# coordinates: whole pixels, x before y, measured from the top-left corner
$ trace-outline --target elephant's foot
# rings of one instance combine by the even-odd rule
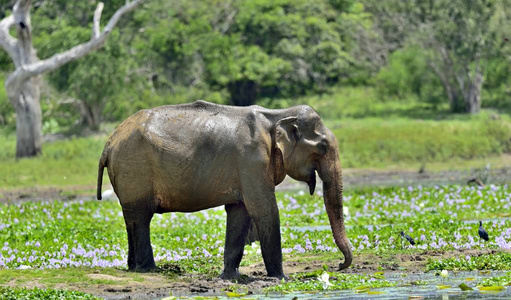
[[[236,268],[236,270],[225,270],[224,268],[224,270],[220,276],[218,277],[224,280],[236,280],[240,278],[241,276],[241,275]]]
[[[152,259],[144,263],[137,263],[136,265],[134,264],[129,266],[129,271],[140,272],[140,273],[151,272],[156,270],[156,266],[154,260]]]
[[[282,273],[268,273],[268,276],[271,277],[277,278],[282,280],[283,279],[287,281],[289,280],[289,277],[285,275],[285,274],[281,272]]]
[[[142,266],[137,266],[133,269],[129,271],[132,271],[142,273],[152,272],[156,270],[156,266],[153,264],[154,265]]]

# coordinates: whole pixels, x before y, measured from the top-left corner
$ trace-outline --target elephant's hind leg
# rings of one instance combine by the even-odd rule
[[[231,279],[239,277],[238,269],[243,255],[245,241],[250,223],[250,218],[244,204],[241,202],[225,205],[225,209],[227,214],[226,239],[224,257],[224,270],[221,276],[222,279]]]
[[[126,225],[128,240],[128,261],[127,259],[128,266],[128,270],[130,271],[134,271],[136,267],[135,256],[134,235],[134,233],[133,226],[129,225],[130,223],[126,221]]]
[[[153,253],[150,241],[150,222],[154,213],[150,213],[138,210],[123,209],[123,212],[126,224],[129,245],[128,260],[128,267],[130,271],[146,272],[156,268],[154,260]]]

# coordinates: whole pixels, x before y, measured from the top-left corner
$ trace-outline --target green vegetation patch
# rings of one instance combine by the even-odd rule
[[[397,284],[382,279],[378,276],[363,275],[339,273],[340,272],[326,272],[322,270],[307,273],[298,273],[293,275],[289,281],[283,282],[279,285],[273,286],[266,290],[271,291],[287,292],[306,291],[337,290],[354,289],[366,290],[373,288],[391,287]],[[329,274],[327,276],[323,274]]]
[[[419,254],[429,250],[442,251],[478,250],[484,253],[510,247],[511,241],[509,205],[510,186],[491,186],[485,188],[450,186],[425,188],[421,187],[370,189],[345,193],[346,230],[355,255],[369,253],[378,255]],[[98,201],[91,198],[85,200],[28,202],[0,205],[0,268],[13,269],[21,268],[25,272],[41,269],[84,268],[125,268],[128,250],[125,225],[118,201]],[[180,213],[156,214],[151,223],[151,239],[157,264],[171,275],[179,271],[171,265],[178,265],[182,272],[208,274],[213,278],[221,273],[225,239],[225,210],[221,207],[193,213]],[[297,260],[314,254],[331,261],[343,258],[334,242],[320,191],[312,196],[301,193],[276,194],[280,213],[283,254]],[[243,266],[262,261],[260,244],[256,242],[245,247]],[[483,223],[490,236],[490,241],[482,244],[477,234],[479,218]],[[412,246],[399,235],[402,230],[416,240],[416,245]],[[505,254],[485,254],[480,257],[473,257],[472,265],[487,256],[506,258]]]
[[[498,276],[489,278],[482,280],[480,284],[478,285],[485,286],[510,286],[511,284],[511,272],[510,272],[506,275],[502,276]]]
[[[103,149],[106,140],[106,136],[79,138],[74,138],[45,143],[43,146],[43,153],[40,157],[28,159],[15,160],[15,135],[4,136],[0,134],[0,163],[2,171],[0,174],[0,188],[29,188],[45,186],[55,186],[59,187],[72,185],[91,186],[96,182],[98,161]],[[105,182],[108,183],[108,176],[105,175]]]
[[[432,260],[428,261],[427,268],[428,272],[430,270],[511,270],[511,253],[501,252],[497,252],[499,253],[494,253],[477,256],[470,256],[449,258],[437,260]]]
[[[32,300],[55,300],[72,299],[89,300],[102,299],[89,294],[75,291],[71,291],[50,289],[44,289],[34,288],[32,289],[22,288],[0,287],[0,299],[9,300],[23,299]]]
[[[365,166],[369,167],[404,162],[425,162],[445,161],[456,159],[474,159],[511,152],[511,123],[501,120],[479,120],[461,121],[457,120],[437,121],[396,119],[392,120],[371,119],[363,119],[359,120],[348,120],[339,122],[341,127],[333,130],[338,139],[343,166],[353,168]]]

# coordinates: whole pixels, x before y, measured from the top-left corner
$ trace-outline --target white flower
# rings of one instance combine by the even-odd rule
[[[343,215],[347,217],[348,215],[349,217],[349,208],[345,206],[343,206]]]
[[[328,286],[332,286],[332,285],[329,281],[329,274],[326,272],[325,272],[320,276],[322,277],[318,277],[318,279],[323,285],[323,289],[328,289]]]
[[[27,269],[31,269],[31,267],[26,265],[22,265],[18,267],[18,269],[23,270]]]
[[[448,276],[448,271],[446,270],[442,270],[440,274],[442,276],[440,277],[447,278]]]

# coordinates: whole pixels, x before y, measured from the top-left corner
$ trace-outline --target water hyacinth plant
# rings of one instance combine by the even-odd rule
[[[427,258],[428,251],[457,253],[455,255],[438,259],[431,256],[424,269],[437,270],[511,269],[511,255],[505,252],[511,248],[511,189],[508,185],[496,186],[491,185],[486,187],[454,186],[414,187],[358,190],[345,193],[345,206],[349,208],[346,218],[347,233],[355,255],[360,258],[352,268],[357,268],[368,255],[381,255],[418,254]],[[120,205],[114,200],[99,202],[91,198],[66,202],[50,201],[0,204],[0,276],[3,270],[19,269],[25,272],[40,269],[86,268],[126,268],[127,250],[126,232]],[[172,213],[155,216],[151,224],[151,236],[157,265],[173,264],[179,266],[183,273],[195,272],[217,278],[222,267],[225,231],[225,210],[220,207],[194,213]],[[311,257],[318,260],[335,261],[341,256],[332,239],[332,234],[319,190],[316,195],[310,196],[303,193],[283,193],[276,195],[281,217],[282,244],[285,261]],[[372,288],[392,284],[384,279],[369,276],[326,273],[322,270],[310,280],[302,277],[276,289],[344,289],[374,283]],[[258,242],[246,246],[242,267],[262,262],[260,246]],[[480,243],[477,232],[479,219],[483,220],[491,239],[485,244]],[[407,244],[401,250],[400,237],[401,230],[415,239],[416,245]],[[386,269],[386,264],[380,263],[379,268]]]

